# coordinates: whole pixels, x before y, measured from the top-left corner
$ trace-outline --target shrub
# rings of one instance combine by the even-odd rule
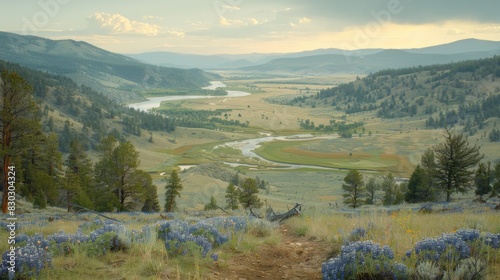
[[[407,279],[408,271],[405,265],[394,261],[394,252],[387,246],[381,247],[377,244],[370,241],[363,241],[351,243],[342,247],[340,255],[325,262],[322,266],[322,271],[323,279],[336,279],[340,280],[347,279]]]
[[[206,257],[209,252],[215,247],[217,247],[229,241],[231,236],[231,231],[246,230],[246,221],[244,217],[232,217],[224,218],[220,217],[218,218],[213,218],[200,221],[195,224],[189,224],[188,222],[179,220],[172,220],[158,224],[158,237],[164,240],[166,249],[172,254],[177,255],[181,254],[184,255],[189,253],[194,254],[198,251],[201,252],[202,257]]]

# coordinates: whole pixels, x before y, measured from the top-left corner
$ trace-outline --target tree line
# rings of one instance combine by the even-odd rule
[[[377,190],[383,191],[384,195],[381,201],[383,205],[389,205],[398,204],[403,202],[416,203],[443,199],[450,202],[454,193],[467,193],[472,190],[481,198],[486,195],[497,196],[500,192],[500,161],[494,166],[489,162],[481,162],[483,157],[480,153],[478,145],[470,145],[465,135],[452,129],[445,129],[444,134],[444,142],[426,150],[421,158],[420,164],[417,165],[408,182],[398,184],[392,173],[385,176],[380,184],[372,176],[366,184],[362,175],[356,170],[351,170],[344,178],[343,191],[344,203],[349,206],[355,208],[365,204],[375,204]]]
[[[126,210],[135,210],[140,209],[146,211],[159,210],[156,194],[156,189],[149,174],[139,169],[138,153],[129,141],[119,141],[111,134],[101,140],[97,147],[99,159],[95,166],[89,160],[83,144],[77,136],[71,138],[67,160],[63,163],[63,157],[59,147],[58,135],[54,132],[44,133],[41,121],[41,115],[33,94],[33,88],[19,73],[2,70],[0,78],[0,131],[2,135],[1,158],[3,167],[1,172],[3,193],[2,210],[5,214],[7,207],[9,170],[15,169],[15,188],[16,194],[23,196],[36,207],[44,208],[48,205],[61,206],[66,204],[69,212],[74,204],[99,211]],[[71,134],[68,124],[65,129]]]
[[[36,106],[34,114],[42,123],[42,130],[47,133],[53,132],[58,134],[60,152],[68,153],[70,143],[72,138],[79,138],[86,149],[95,149],[101,140],[114,129],[118,127],[109,123],[117,123],[122,125],[118,132],[125,135],[130,134],[141,136],[141,130],[173,132],[176,125],[172,119],[158,114],[152,114],[126,107],[87,86],[77,84],[72,80],[62,76],[58,76],[26,68],[0,60],[0,68],[12,73],[16,73],[28,85],[31,97]],[[83,126],[80,130],[58,126],[52,112],[59,112],[60,116],[65,117],[69,123],[79,123]]]
[[[474,134],[484,121],[492,117],[500,117],[500,89],[496,87],[489,88],[482,85],[496,81],[500,76],[500,55],[490,58],[440,65],[423,66],[407,68],[383,70],[351,82],[320,90],[317,94],[299,96],[287,101],[274,101],[282,104],[295,106],[332,107],[347,114],[354,114],[359,112],[372,111],[380,118],[396,118],[420,116],[427,116],[427,127],[434,128],[443,128],[457,124],[467,126],[467,133]]]
[[[227,187],[225,194],[226,202],[225,209],[234,210],[239,209],[240,205],[245,209],[261,208],[263,204],[258,196],[259,190],[265,182],[258,179],[251,178],[247,178],[240,182],[237,175],[233,178]],[[165,197],[165,203],[164,208],[166,212],[171,212],[177,210],[177,203],[176,199],[181,196],[181,191],[183,188],[181,181],[176,171],[174,169],[171,173],[166,186]],[[212,195],[209,202],[205,205],[204,210],[216,210],[220,208],[223,209],[217,202],[213,195]]]

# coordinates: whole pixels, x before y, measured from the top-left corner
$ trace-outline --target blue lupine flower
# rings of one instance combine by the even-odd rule
[[[385,246],[381,248],[379,245],[371,241],[362,241],[358,242],[355,242],[342,246],[340,255],[337,257],[329,260],[322,265],[322,271],[323,279],[351,279],[359,272],[365,272],[383,275],[393,275],[391,277],[404,279],[408,272],[406,268],[403,264],[395,263],[391,261],[394,257],[394,253],[389,247]],[[368,264],[372,265],[376,271],[366,271]]]

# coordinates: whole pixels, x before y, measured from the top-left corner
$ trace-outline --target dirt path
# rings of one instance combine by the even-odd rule
[[[212,272],[213,279],[247,280],[258,279],[322,279],[321,274],[321,265],[326,259],[329,253],[329,247],[325,242],[312,241],[305,237],[298,237],[291,235],[286,227],[280,225],[280,231],[282,235],[282,240],[279,244],[273,245],[263,244],[254,252],[246,254],[238,254],[226,263],[223,268],[217,269]]]

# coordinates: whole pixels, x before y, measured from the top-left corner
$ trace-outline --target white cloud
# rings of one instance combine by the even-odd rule
[[[150,19],[163,20],[163,17],[159,16],[155,16],[150,15],[146,16],[143,16],[144,19]]]
[[[299,21],[299,23],[304,24],[310,23],[311,21],[312,20],[306,17],[302,17]]]
[[[223,16],[220,16],[219,20],[219,24],[225,26],[240,26],[257,25],[263,23],[261,22],[260,22],[255,18],[232,19],[229,19]]]
[[[168,34],[173,35],[179,37],[183,37],[185,36],[185,32],[174,30],[170,30],[172,31],[167,31]]]
[[[107,30],[112,34],[133,34],[140,35],[155,36],[159,34],[161,29],[158,25],[141,22],[129,19],[124,16],[120,14],[113,14],[103,13],[97,12],[90,16],[89,18],[99,25],[100,28]]]

